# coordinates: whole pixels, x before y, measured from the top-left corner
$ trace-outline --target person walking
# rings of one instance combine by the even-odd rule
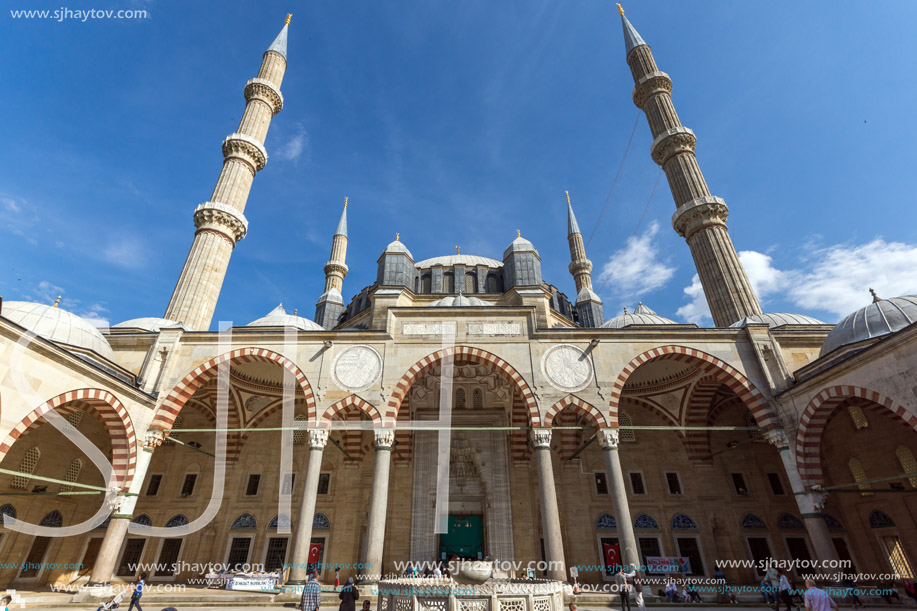
[[[727,591],[728,589],[725,574],[719,566],[715,566],[715,571],[713,575],[716,586],[717,595],[716,600],[717,604],[727,604],[728,600]]]
[[[634,577],[633,582],[633,586],[635,597],[635,601],[637,606],[640,611],[646,611],[643,592],[643,588],[642,579],[639,574]]]
[[[779,611],[780,602],[782,601],[786,607],[787,611],[790,611],[793,606],[791,594],[791,585],[785,572],[781,570],[778,570],[779,577],[778,580],[778,596],[779,596],[776,608],[776,611]],[[795,610],[799,611],[798,605]]]
[[[141,573],[140,578],[136,585],[132,594],[128,611],[132,611],[136,607],[137,611],[143,611],[140,603],[147,574],[145,573]]]
[[[630,573],[624,573],[623,568],[619,566],[617,571],[615,574],[615,580],[621,600],[621,605],[622,611],[630,611],[629,591],[630,589],[627,579],[635,576],[635,571],[631,571]]]
[[[816,587],[816,582],[812,579],[806,579],[807,590],[804,598],[806,611],[832,611],[837,608],[837,604],[833,600],[826,592]]]
[[[371,603],[369,599],[365,599],[362,604],[362,611],[370,611],[371,605]]]
[[[312,572],[308,581],[303,587],[300,605],[301,611],[318,611],[321,603],[321,586],[317,580],[317,574]]]
[[[335,575],[334,584],[335,592],[340,586],[340,567],[335,567]]]
[[[339,608],[339,611],[355,611],[356,600],[359,598],[359,592],[356,586],[355,587],[353,577],[348,577],[346,584],[341,590],[339,597],[341,601]]]
[[[768,590],[773,598],[778,610],[779,611],[779,574],[776,566],[772,564],[767,570],[764,577],[764,580],[767,584]]]

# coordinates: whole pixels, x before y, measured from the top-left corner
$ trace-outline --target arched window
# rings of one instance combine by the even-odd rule
[[[636,442],[634,429],[622,428],[619,431],[619,442]],[[634,426],[631,417],[626,412],[620,412],[618,419],[619,427],[627,427]]]
[[[294,445],[304,445],[306,436],[306,430],[304,429],[293,430],[293,441]],[[302,422],[307,420],[307,416],[302,414],[294,416],[294,421]]]
[[[746,530],[766,530],[767,528],[766,524],[761,518],[754,514],[746,514],[742,520],[742,528]]]
[[[15,508],[10,504],[5,504],[2,506],[0,506],[0,516],[9,516],[15,519],[17,515]]]
[[[130,520],[135,524],[145,527],[152,527],[152,520],[148,514],[142,514]]]
[[[859,430],[868,427],[868,421],[861,407],[854,405],[848,405],[848,412],[852,419],[856,430]]]
[[[254,516],[249,513],[243,513],[232,522],[231,530],[252,530],[256,529],[256,522]]]
[[[19,465],[18,471],[25,474],[32,474],[37,466],[41,455],[40,449],[36,446],[26,451]],[[23,475],[17,475],[11,481],[10,486],[15,489],[26,490],[30,482],[30,478]]]
[[[330,530],[330,522],[328,518],[322,513],[315,513],[313,521],[313,530]]]
[[[777,527],[782,530],[804,530],[805,527],[801,519],[789,513],[784,513],[778,518]]]
[[[177,514],[171,518],[166,522],[165,527],[169,528],[174,527],[180,527],[188,525],[189,522],[186,516],[182,514]]]
[[[432,293],[432,274],[428,273],[422,275],[421,282],[421,293],[426,294]]]
[[[483,402],[483,392],[481,388],[476,388],[473,390],[473,394],[472,407],[475,409],[482,409],[484,405]]]
[[[466,407],[466,398],[465,391],[462,387],[455,390],[455,403],[454,408],[459,409]]]
[[[876,509],[871,512],[869,516],[869,524],[871,528],[886,528],[895,527],[896,525],[893,519],[881,510]]]
[[[281,514],[274,517],[270,522],[268,528],[270,530],[277,530],[279,526],[283,526],[287,528],[292,528],[292,522],[288,515]]]
[[[78,458],[72,461],[69,465],[63,479],[68,482],[76,482],[82,469],[82,460]],[[65,485],[61,485],[60,492],[70,492],[73,490],[73,486]]]
[[[671,528],[674,530],[697,530],[698,527],[695,521],[685,514],[677,514],[672,518]]]
[[[447,294],[455,293],[455,289],[454,274],[451,272],[446,272],[443,276],[443,292]]]
[[[467,294],[476,293],[476,275],[471,272],[466,272],[465,277],[465,281],[464,292]]]
[[[49,527],[62,527],[63,521],[62,514],[58,510],[54,510],[45,515],[45,517],[40,521],[40,526]]]
[[[868,478],[861,462],[856,458],[851,458],[848,463],[850,471],[856,482],[866,482]],[[867,483],[863,483],[858,486],[861,491],[861,496],[866,496],[874,493],[869,492],[871,485]]]
[[[488,274],[486,281],[486,289],[487,293],[496,293],[500,292],[498,286],[498,280],[496,274]]]
[[[651,516],[645,513],[641,513],[634,519],[634,528],[642,530],[658,530],[659,528],[658,522]]]
[[[834,517],[828,514],[822,514],[822,517],[826,524],[828,529],[834,531],[841,531],[845,530],[842,524]]]
[[[596,530],[616,530],[616,521],[613,515],[607,513],[603,513],[598,519],[595,526]]]
[[[419,293],[420,289],[420,278],[415,276],[414,281],[414,291],[415,293]]]
[[[908,448],[902,445],[896,449],[896,455],[905,473],[917,473],[917,461],[912,451]],[[908,478],[908,480],[912,488],[917,488],[917,476]]]

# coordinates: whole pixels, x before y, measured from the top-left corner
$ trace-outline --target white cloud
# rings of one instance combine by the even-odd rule
[[[108,262],[121,267],[132,269],[138,269],[143,267],[146,261],[146,250],[141,240],[137,236],[124,235],[120,235],[106,246],[103,252],[104,259]]]
[[[659,230],[659,223],[654,220],[642,235],[628,238],[625,247],[615,252],[604,265],[600,278],[603,286],[607,284],[617,296],[623,298],[627,301],[632,301],[644,294],[657,290],[666,284],[674,274],[675,268],[659,259],[659,250],[653,239]]]
[[[80,308],[73,313],[84,319],[89,323],[98,328],[106,328],[110,327],[107,315],[110,311],[98,302],[85,308]]]
[[[20,206],[14,199],[7,197],[3,197],[1,201],[2,201],[5,207],[10,211],[14,213],[18,213],[22,210]]]
[[[775,267],[771,256],[754,251],[742,251],[738,255],[765,311],[769,299],[787,302],[801,313],[819,311],[831,313],[839,319],[869,303],[869,288],[874,288],[879,296],[890,297],[917,293],[917,244],[888,242],[879,237],[863,245],[836,244],[824,248],[808,243],[799,268],[782,270]],[[678,314],[690,322],[709,323],[711,319],[699,280],[696,274],[690,285],[683,290],[691,302],[678,309]]]
[[[274,155],[277,159],[285,161],[295,161],[301,157],[308,143],[308,136],[304,127],[301,123],[296,123],[294,129],[294,133],[290,139],[284,144],[280,146]]]

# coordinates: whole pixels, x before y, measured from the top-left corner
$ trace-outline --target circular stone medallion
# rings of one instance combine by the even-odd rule
[[[566,392],[573,392],[581,390],[589,384],[593,375],[593,369],[589,357],[578,347],[568,344],[561,344],[551,347],[544,355],[541,363],[543,372],[549,383],[556,389]]]
[[[382,364],[382,359],[378,352],[370,346],[362,345],[354,345],[346,348],[336,357],[332,369],[333,380],[341,389],[353,392],[358,392],[366,389],[373,385],[381,374]]]

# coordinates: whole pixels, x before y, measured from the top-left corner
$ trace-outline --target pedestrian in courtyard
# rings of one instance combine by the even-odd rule
[[[340,567],[335,567],[335,573],[334,586],[336,592],[338,587],[340,587]]]
[[[728,589],[725,574],[719,566],[715,566],[715,571],[713,575],[716,585],[717,593],[716,600],[717,604],[726,604],[728,601],[727,593]]]
[[[668,597],[670,603],[678,602],[678,596],[677,587],[673,580],[671,576],[667,579],[665,592]]]
[[[569,611],[577,611],[577,607],[576,603],[571,602],[568,607]]]
[[[12,600],[12,596],[7,595],[0,598],[0,605],[2,605],[2,608],[0,608],[0,611],[10,611],[8,606]]]
[[[892,604],[892,598],[896,599],[898,603],[902,602],[895,583],[891,580],[886,580],[879,583],[880,596],[889,604]]]
[[[321,603],[321,586],[317,580],[317,574],[314,572],[310,574],[309,581],[303,587],[300,605],[301,611],[318,611]]]
[[[766,579],[762,579],[761,584],[761,590],[764,600],[765,604],[768,605],[776,601],[776,593],[772,591],[769,581]]]
[[[643,592],[643,587],[642,578],[638,573],[633,580],[633,586],[635,597],[635,601],[637,606],[640,611],[646,611]]]
[[[806,611],[830,611],[837,609],[837,605],[827,593],[816,587],[815,581],[811,579],[806,579],[807,590],[804,598]]]
[[[143,590],[147,576],[147,573],[141,573],[140,578],[136,585],[132,594],[128,611],[132,611],[136,607],[137,611],[142,611],[142,608],[140,604],[141,598],[143,594]]]
[[[437,579],[441,579],[443,578],[443,574],[442,570],[439,565],[438,562],[433,570],[432,576]]]
[[[355,611],[356,600],[359,598],[359,592],[356,586],[355,587],[353,577],[348,577],[346,584],[341,590],[339,597],[341,601],[339,608],[339,611]]]
[[[786,607],[787,611],[790,611],[793,606],[791,595],[791,585],[785,572],[781,570],[778,570],[778,598],[775,610],[779,611],[780,603],[781,601]],[[799,611],[799,606],[795,607]]]
[[[627,581],[628,578],[632,578],[636,575],[634,570],[629,573],[624,573],[623,567],[619,566],[615,576],[615,581],[620,597],[622,611],[630,611],[630,604],[629,595],[630,587]]]

